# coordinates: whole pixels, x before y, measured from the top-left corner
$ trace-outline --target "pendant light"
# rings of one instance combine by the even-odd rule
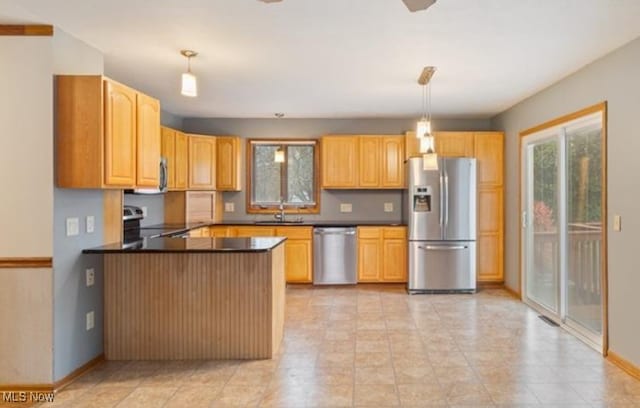
[[[435,67],[431,66],[427,66],[423,70],[417,82],[423,87],[423,116],[418,122],[416,128],[416,136],[420,141],[420,152],[424,153],[423,158],[423,170],[438,170],[438,160],[431,128],[431,84],[430,80],[435,72]]]
[[[181,91],[182,95],[190,97],[197,97],[197,80],[194,74],[191,73],[190,63],[190,59],[198,55],[198,53],[194,51],[190,50],[181,50],[182,55],[187,58],[187,72],[182,74]]]
[[[274,162],[279,163],[284,163],[285,161],[285,154],[284,150],[281,145],[275,152]]]

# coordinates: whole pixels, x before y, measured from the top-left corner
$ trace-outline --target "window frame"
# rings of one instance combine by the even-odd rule
[[[287,147],[293,145],[311,145],[314,147],[313,160],[313,167],[314,177],[313,184],[315,205],[293,205],[285,203],[284,208],[285,213],[290,214],[316,214],[320,213],[320,175],[319,170],[320,144],[317,139],[248,139],[246,153],[246,212],[250,214],[259,214],[263,213],[272,214],[279,209],[279,204],[257,204],[253,202],[253,179],[252,181],[253,172],[254,146],[261,145],[273,145],[285,148],[285,162],[281,163],[281,187],[286,186],[287,174]]]

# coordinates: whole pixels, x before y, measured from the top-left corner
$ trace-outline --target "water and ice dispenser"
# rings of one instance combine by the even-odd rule
[[[413,212],[431,212],[432,204],[431,206],[432,194],[432,188],[429,186],[415,186],[413,193]]]

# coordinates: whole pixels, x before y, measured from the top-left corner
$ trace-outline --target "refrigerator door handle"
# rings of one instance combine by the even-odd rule
[[[445,205],[444,203],[445,211],[445,215],[444,222],[445,228],[448,224],[449,214],[449,191],[448,174],[445,166],[444,174],[445,196]]]
[[[440,172],[439,181],[440,186],[439,191],[439,225],[443,227],[444,221],[444,177],[442,172]]]
[[[419,249],[428,250],[439,250],[443,251],[454,250],[461,250],[466,249],[469,247],[464,245],[452,246],[436,246],[428,245],[426,246],[418,246]]]

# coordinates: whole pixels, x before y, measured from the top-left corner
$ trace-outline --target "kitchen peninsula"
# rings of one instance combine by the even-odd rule
[[[91,254],[104,254],[104,351],[106,360],[244,359],[269,359],[276,354],[283,335],[285,296],[284,253],[283,238],[266,237],[262,238],[152,238],[131,249],[120,242],[82,251]]]

